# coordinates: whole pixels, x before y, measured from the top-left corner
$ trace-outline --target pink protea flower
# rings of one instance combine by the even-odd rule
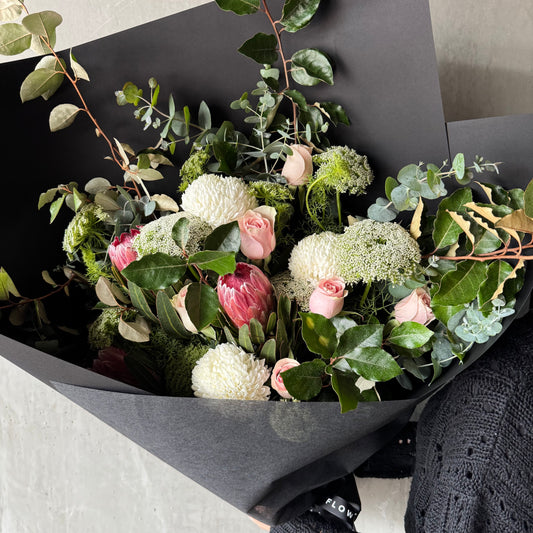
[[[257,319],[265,328],[269,315],[273,310],[274,302],[273,288],[268,278],[258,267],[245,263],[237,263],[234,273],[219,277],[217,285],[217,291],[220,304],[234,324],[239,328],[244,324],[248,324],[252,318]]]
[[[137,253],[132,246],[132,239],[141,232],[137,229],[133,229],[128,233],[123,233],[118,237],[115,238],[108,248],[108,254],[113,265],[120,271],[121,271],[133,261],[137,259]]]
[[[98,358],[93,360],[92,370],[100,374],[133,386],[137,386],[137,384],[126,364],[124,359],[127,354],[124,350],[114,347],[109,347],[98,351]]]

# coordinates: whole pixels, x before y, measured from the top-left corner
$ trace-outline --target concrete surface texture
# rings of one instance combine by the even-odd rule
[[[88,413],[0,357],[0,533],[137,533],[152,532],[207,533],[252,533],[260,530],[244,515],[137,446]],[[533,111],[533,5],[530,0],[487,0],[481,4],[475,0],[430,0],[444,107],[447,121]],[[76,0],[26,0],[31,12],[52,8],[63,15],[65,23],[59,28],[58,49],[82,43],[204,3],[210,0],[167,0],[163,2]],[[359,481],[363,510],[357,524],[361,532],[399,533],[403,531],[403,515],[408,496],[409,480],[366,480]],[[0,56],[0,61],[11,60]]]

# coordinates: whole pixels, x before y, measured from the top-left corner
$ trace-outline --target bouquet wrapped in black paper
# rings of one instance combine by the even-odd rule
[[[0,272],[1,353],[236,507],[269,524],[284,521],[316,503],[316,489],[356,469],[407,422],[415,406],[483,354],[525,305],[533,283],[528,264],[533,243],[533,186],[526,173],[532,158],[525,133],[533,129],[530,116],[444,124],[427,5],[421,0],[356,4],[348,0],[321,6],[319,0],[216,0],[217,6],[209,5],[80,47],[75,54],[54,52],[55,31],[62,18],[55,12],[30,13],[17,1],[2,10],[0,52],[11,56],[31,47],[45,57],[2,66],[6,99],[19,92],[23,104],[7,108],[7,120],[22,132],[31,127],[31,138],[13,147],[7,171],[22,178],[8,182],[8,217],[19,222],[7,236]],[[34,266],[52,268],[56,262],[62,267],[41,275],[50,288],[36,298],[21,295],[41,289],[31,279]],[[18,251],[48,218],[53,223],[23,258]],[[417,60],[401,60],[406,45]],[[152,54],[155,34],[164,53]],[[121,65],[111,77],[109,65]]]

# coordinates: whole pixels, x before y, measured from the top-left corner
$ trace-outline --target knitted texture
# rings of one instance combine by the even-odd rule
[[[522,533],[533,532],[533,367],[533,318],[531,314],[514,322],[507,333],[477,362],[454,379],[445,389],[434,396],[427,404],[418,423],[416,464],[405,521],[406,533]]]
[[[295,518],[288,522],[271,528],[269,533],[345,533],[349,530],[344,526],[330,519],[329,520],[314,512],[307,512],[302,515]]]

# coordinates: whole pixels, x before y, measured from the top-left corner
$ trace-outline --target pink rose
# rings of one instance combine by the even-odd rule
[[[331,318],[337,315],[343,309],[344,299],[348,292],[345,289],[345,284],[343,280],[336,276],[321,280],[311,295],[309,303],[310,312],[320,314],[327,318]]]
[[[262,206],[252,210],[248,210],[238,221],[240,231],[241,243],[241,251],[246,257],[252,260],[264,259],[269,256],[275,247],[276,241],[274,230],[276,211],[273,207],[266,206]]]
[[[128,233],[123,233],[118,237],[115,238],[108,248],[108,255],[113,265],[120,271],[121,271],[131,263],[137,259],[137,252],[132,247],[133,238],[141,232],[137,229],[133,229]]]
[[[281,373],[294,367],[299,365],[300,363],[294,359],[288,358],[284,358],[277,361],[272,372],[271,379],[271,387],[278,392],[281,397],[288,399],[293,398],[288,392],[283,382],[283,377],[282,379]]]
[[[255,265],[239,262],[234,272],[220,277],[217,284],[217,292],[219,301],[223,309],[238,329],[245,324],[249,324],[252,318],[256,319],[265,327],[271,312],[274,310],[274,293],[272,285],[266,275]]]
[[[281,172],[282,176],[286,179],[289,185],[296,186],[306,184],[313,172],[312,154],[312,149],[306,146],[297,144],[294,144],[290,146],[294,154],[288,156]]]
[[[177,312],[181,319],[184,326],[189,332],[194,333],[198,333],[197,329],[191,320],[189,316],[185,305],[185,301],[188,289],[188,285],[186,285],[175,295],[174,295],[171,301],[174,308]]]
[[[435,317],[430,306],[431,301],[430,296],[424,288],[419,287],[412,291],[410,295],[399,301],[395,306],[394,314],[396,319],[401,323],[408,321],[416,322],[427,326]]]

